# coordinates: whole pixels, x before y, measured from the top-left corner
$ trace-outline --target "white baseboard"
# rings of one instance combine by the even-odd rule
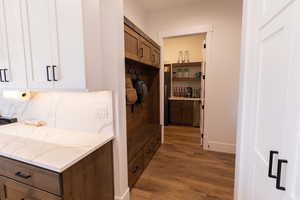
[[[236,146],[233,144],[223,143],[211,141],[208,141],[204,147],[206,149],[204,150],[213,151],[227,153],[235,154],[236,150]]]
[[[121,196],[115,196],[115,200],[130,200],[130,192],[129,187],[126,192]]]

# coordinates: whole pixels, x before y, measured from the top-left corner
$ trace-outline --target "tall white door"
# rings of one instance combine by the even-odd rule
[[[25,40],[26,53],[27,69],[28,84],[30,88],[37,89],[45,89],[52,88],[54,84],[54,79],[55,79],[53,71],[54,61],[57,60],[58,54],[58,46],[56,16],[56,0],[22,0],[22,10]]]
[[[24,50],[24,46],[21,15],[21,5],[19,0],[0,0],[0,88],[4,88],[8,89],[13,88],[27,88],[26,81],[25,59]]]
[[[299,182],[300,170],[299,160],[300,158],[299,138],[300,118],[300,69],[300,28],[299,24],[300,14],[300,0],[250,0],[252,7],[247,9],[250,14],[252,12],[257,14],[253,20],[255,25],[254,28],[247,29],[247,34],[253,34],[257,36],[253,41],[254,45],[245,56],[246,60],[254,59],[253,65],[248,70],[248,74],[244,74],[244,84],[250,88],[248,92],[249,97],[255,97],[252,104],[243,105],[246,111],[244,121],[242,126],[247,127],[250,137],[254,139],[248,154],[240,155],[247,157],[250,161],[251,165],[248,166],[250,173],[247,181],[251,183],[246,190],[250,193],[246,198],[238,200],[299,200],[300,196]],[[245,78],[246,76],[253,77],[252,79]],[[244,103],[249,100],[244,99]]]

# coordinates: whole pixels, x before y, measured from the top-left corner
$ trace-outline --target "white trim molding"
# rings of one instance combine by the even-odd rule
[[[158,40],[159,44],[161,47],[161,58],[160,81],[160,97],[161,95],[160,102],[160,115],[161,125],[164,125],[164,61],[164,42],[163,42],[165,38],[175,37],[182,36],[199,34],[203,33],[207,33],[206,41],[207,47],[206,64],[206,68],[210,67],[211,63],[210,61],[212,49],[212,45],[213,31],[213,25],[201,25],[199,26],[186,27],[181,28],[178,30],[172,30],[158,33]],[[205,148],[208,144],[206,140],[208,133],[206,129],[206,121],[204,121],[204,150],[209,150]],[[164,131],[162,131],[162,142],[164,142]],[[201,130],[199,130],[199,134],[201,134]],[[205,100],[203,104],[206,104]]]
[[[223,143],[214,141],[208,141],[206,146],[205,147],[206,150],[211,151],[226,153],[235,154],[236,150],[236,145],[227,143]]]
[[[130,191],[128,187],[128,190],[121,196],[115,196],[115,200],[130,200]]]

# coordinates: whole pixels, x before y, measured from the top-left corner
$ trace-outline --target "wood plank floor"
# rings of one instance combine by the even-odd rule
[[[227,154],[203,151],[199,144],[200,139],[199,129],[187,127],[168,126],[165,130],[165,143],[156,154],[150,164],[141,177],[131,192],[131,200],[233,200],[234,175],[234,165],[235,159],[233,155]]]

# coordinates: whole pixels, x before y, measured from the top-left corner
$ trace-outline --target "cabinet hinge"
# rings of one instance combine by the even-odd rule
[[[204,80],[206,79],[206,75],[204,75],[202,76]]]
[[[205,108],[205,106],[203,104],[202,107],[203,111]]]
[[[201,138],[204,138],[204,134],[203,135],[202,133]]]

